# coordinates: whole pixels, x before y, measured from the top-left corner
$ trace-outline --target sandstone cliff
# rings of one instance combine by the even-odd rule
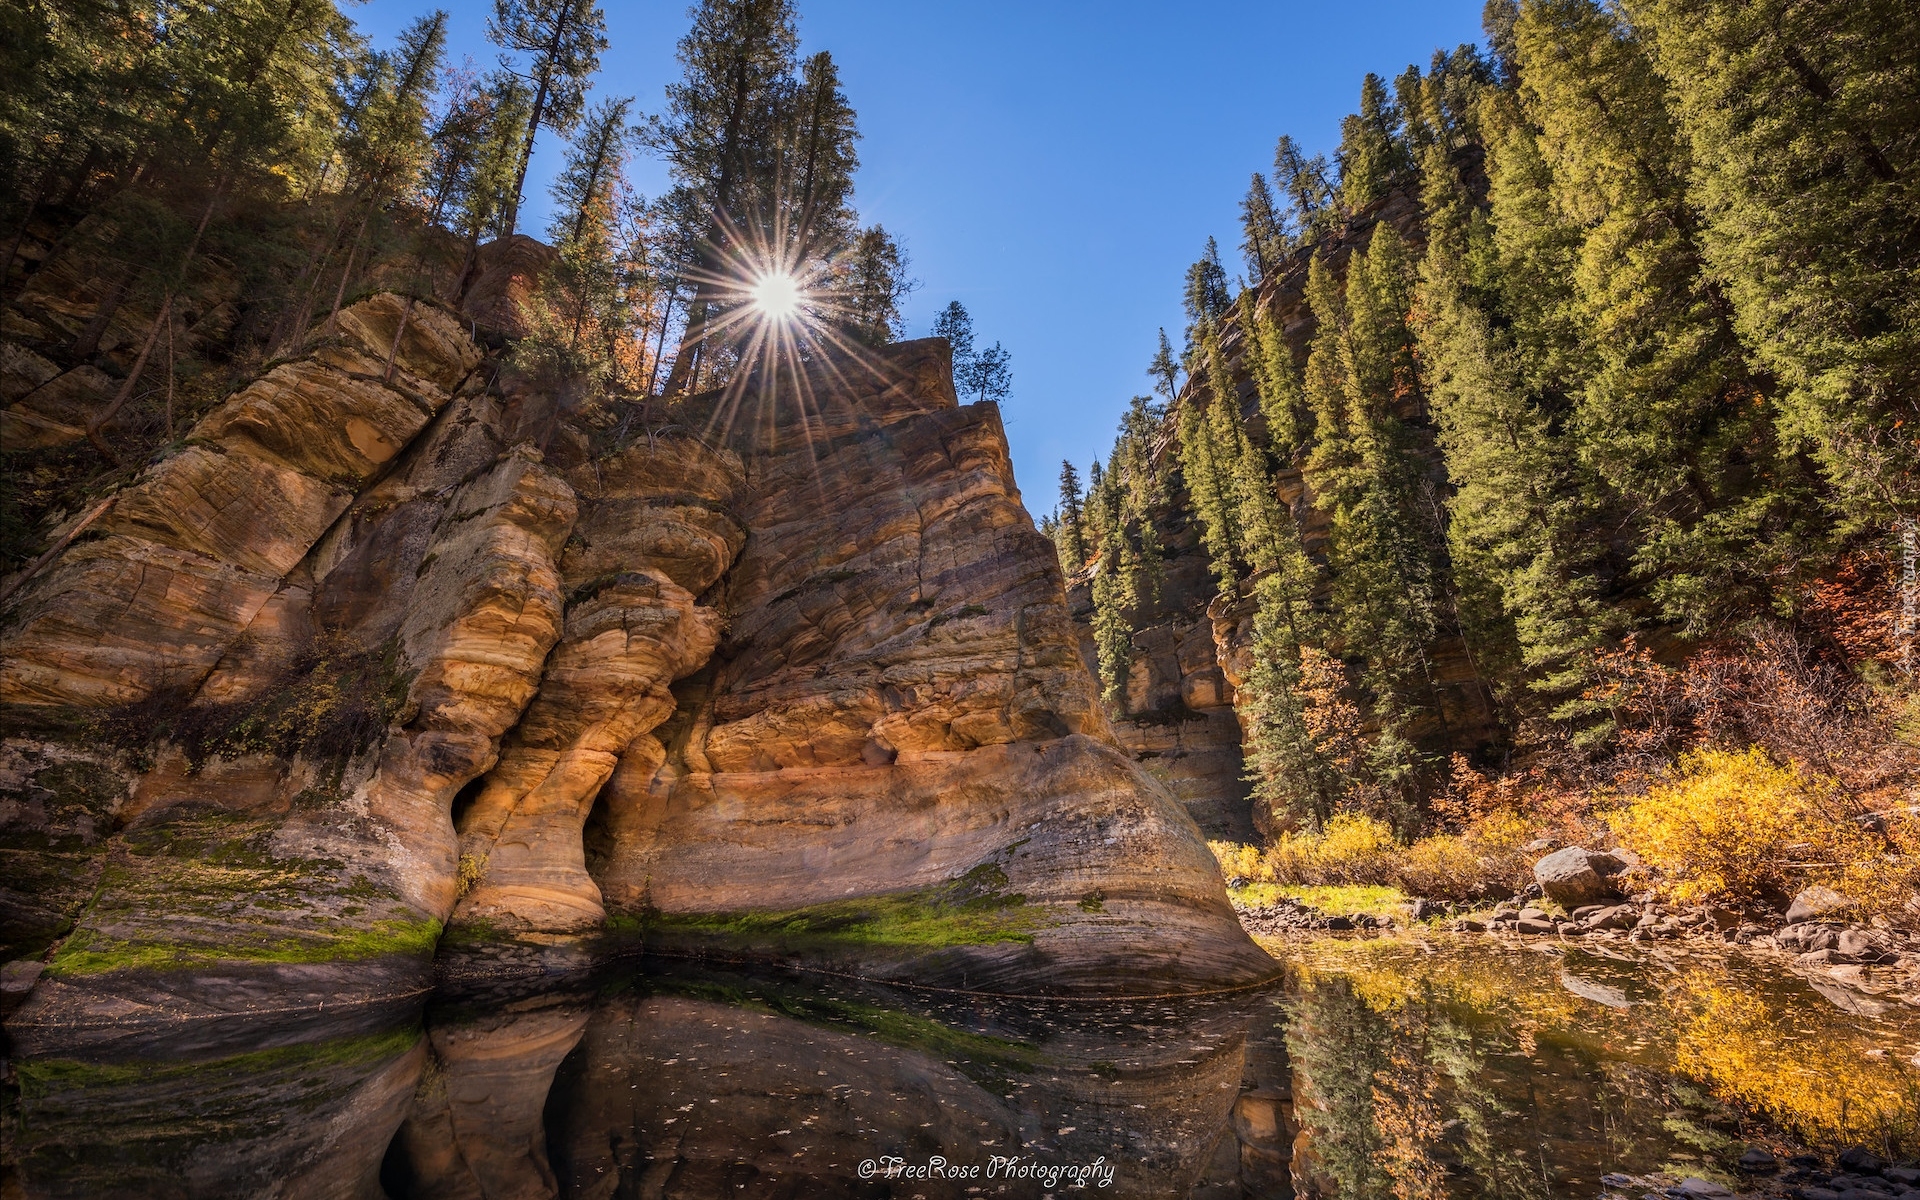
[[[506,945],[605,945],[609,933],[655,945],[803,959],[907,978],[1024,990],[1170,990],[1258,977],[1270,964],[1239,929],[1198,831],[1172,796],[1117,749],[1076,644],[1053,551],[1019,503],[996,408],[955,403],[945,343],[926,341],[814,364],[801,380],[698,397],[625,440],[568,416],[474,339],[475,315],[382,292],[354,305],[204,416],[185,438],[48,531],[45,563],[12,577],[0,622],[0,697],[8,721],[0,767],[0,929],[13,955],[45,956],[48,972],[12,1025],[28,1037],[246,1008],[371,1001],[424,987],[430,958]],[[508,309],[527,264],[505,261],[473,294]]]

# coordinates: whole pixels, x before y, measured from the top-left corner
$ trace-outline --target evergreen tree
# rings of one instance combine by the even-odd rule
[[[544,127],[563,133],[569,132],[581,114],[590,77],[599,69],[600,54],[607,49],[604,14],[595,0],[494,0],[494,11],[487,25],[488,38],[505,50],[530,56],[522,75],[532,87],[532,102],[503,222],[508,235],[516,231],[518,211],[524,191],[526,175],[539,130]]]
[[[978,352],[969,363],[963,379],[962,393],[973,397],[978,401],[1004,402],[1010,393],[1011,385],[1010,354],[997,341],[991,346]]]
[[[1340,152],[1340,203],[1347,214],[1358,212],[1384,196],[1396,177],[1411,167],[1404,137],[1400,110],[1388,94],[1382,79],[1371,72],[1364,77],[1359,113],[1343,119]]]
[[[959,300],[953,300],[936,316],[930,335],[947,339],[952,347],[956,376],[974,356],[973,342],[974,336],[970,315]]]
[[[1064,574],[1069,577],[1078,572],[1088,559],[1088,550],[1083,527],[1081,486],[1079,476],[1071,461],[1063,460],[1059,480],[1058,533],[1057,540]]]
[[[1155,380],[1155,389],[1171,406],[1178,398],[1178,379],[1181,367],[1163,327],[1158,331],[1158,344],[1155,354],[1148,367],[1147,374]]]
[[[1187,336],[1189,349],[1195,344],[1195,336],[1204,324],[1215,321],[1226,312],[1232,301],[1227,278],[1219,258],[1217,241],[1209,236],[1203,256],[1187,270],[1183,302],[1189,321]]]
[[[1807,549],[1797,520],[1815,511],[1798,465],[1775,450],[1767,382],[1752,375],[1716,283],[1705,272],[1686,189],[1688,157],[1665,107],[1663,87],[1638,40],[1593,0],[1528,0],[1514,28],[1526,114],[1540,130],[1555,218],[1577,226],[1573,312],[1591,348],[1592,370],[1583,382],[1573,416],[1579,451],[1601,476],[1641,508],[1637,566],[1666,615],[1704,633],[1730,609],[1762,606],[1768,571]]]
[[[854,339],[871,346],[882,346],[898,338],[905,328],[899,305],[917,284],[908,275],[909,261],[904,251],[880,225],[861,231],[833,286],[843,326]]]
[[[1827,481],[1854,522],[1879,521],[1920,507],[1920,341],[1920,239],[1911,182],[1920,167],[1920,87],[1920,10],[1896,1],[1797,4],[1779,0],[1734,4],[1701,0],[1635,0],[1626,10],[1649,37],[1689,164],[1687,201],[1704,216],[1698,237],[1706,260],[1724,287],[1743,344],[1780,383],[1775,415],[1785,447],[1812,446]]]
[[[781,195],[763,197],[757,206],[774,222],[773,239],[784,247],[789,269],[804,275],[806,264],[824,249],[830,252],[856,240],[857,220],[852,208],[853,176],[859,164],[854,145],[858,137],[855,114],[841,88],[836,64],[829,53],[822,50],[805,60],[795,100],[790,106],[790,131],[782,137],[782,156],[786,161],[774,169],[773,181],[792,179],[791,217]]]
[[[1421,762],[1406,733],[1431,698],[1429,652],[1439,628],[1442,583],[1421,455],[1405,416],[1418,388],[1407,318],[1414,275],[1403,241],[1385,224],[1376,226],[1368,249],[1352,256],[1344,297],[1321,257],[1310,268],[1308,295],[1318,327],[1309,358],[1304,391],[1315,416],[1314,443],[1307,462],[1307,478],[1332,525],[1328,553],[1334,623],[1328,634],[1341,653],[1365,663],[1361,678],[1381,729],[1370,750],[1370,770],[1391,790],[1405,798]]]
[[[1257,285],[1279,262],[1288,247],[1270,186],[1263,174],[1254,171],[1247,194],[1240,205],[1244,237],[1241,247],[1250,275]]]
[[[1312,241],[1323,235],[1334,216],[1334,191],[1328,179],[1329,168],[1323,155],[1307,158],[1292,137],[1283,135],[1277,143],[1274,162],[1274,183],[1286,200],[1288,216],[1298,238],[1303,241]]]
[[[1304,397],[1291,349],[1282,331],[1258,306],[1256,293],[1250,288],[1241,293],[1238,305],[1238,318],[1270,450],[1277,461],[1287,461],[1304,442],[1309,426]]]
[[[677,56],[684,74],[667,88],[668,110],[649,119],[645,134],[648,143],[665,157],[676,186],[663,208],[663,218],[680,226],[670,237],[689,257],[676,273],[692,283],[686,328],[664,388],[671,394],[697,386],[696,359],[740,285],[738,279],[756,264],[756,242],[764,249],[775,215],[765,210],[765,198],[782,194],[777,176],[784,158],[780,129],[790,128],[798,38],[792,0],[704,0],[694,9],[692,29],[680,40]],[[890,318],[880,281],[890,240],[860,234],[865,250],[852,274],[864,274],[875,289],[854,297],[852,325],[873,337]]]

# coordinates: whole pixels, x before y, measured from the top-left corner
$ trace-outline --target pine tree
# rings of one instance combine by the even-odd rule
[[[1170,406],[1178,399],[1178,379],[1181,367],[1163,326],[1158,333],[1158,344],[1155,354],[1148,367],[1147,374],[1155,380],[1155,391],[1163,397]]]
[[[1118,536],[1105,543],[1096,566],[1091,589],[1094,608],[1091,624],[1095,642],[1098,671],[1102,685],[1102,699],[1117,709],[1125,708],[1125,691],[1133,663],[1132,627],[1126,615],[1134,600],[1131,583],[1137,567],[1133,550],[1124,536]]]
[[[1059,480],[1059,505],[1058,509],[1059,533],[1057,540],[1064,574],[1070,577],[1078,572],[1088,559],[1088,549],[1083,527],[1081,486],[1079,476],[1071,461],[1063,460]]]
[[[1292,137],[1283,135],[1277,143],[1274,161],[1274,184],[1287,201],[1287,214],[1299,241],[1313,241],[1323,235],[1336,215],[1334,191],[1328,179],[1329,169],[1324,156],[1306,157]]]
[[[1259,172],[1254,172],[1246,195],[1240,206],[1244,238],[1241,247],[1251,278],[1258,283],[1278,264],[1287,247],[1286,237],[1271,189],[1265,176]]]
[[[805,60],[790,120],[791,130],[782,139],[784,163],[773,171],[773,182],[792,179],[792,216],[786,216],[781,195],[763,197],[757,206],[775,222],[774,236],[786,246],[789,269],[804,277],[809,260],[854,241],[858,224],[852,208],[853,176],[859,165],[854,145],[858,137],[855,114],[841,88],[836,64],[829,53],[822,50]]]
[[[1580,453],[1608,483],[1642,507],[1636,567],[1666,615],[1701,633],[1717,626],[1729,610],[1764,606],[1769,569],[1792,561],[1808,548],[1799,521],[1816,510],[1800,469],[1774,446],[1768,381],[1753,377],[1716,282],[1705,273],[1685,184],[1689,170],[1685,148],[1665,108],[1664,89],[1639,41],[1593,0],[1536,0],[1523,5],[1514,30],[1526,113],[1540,130],[1555,215],[1576,225],[1579,247],[1573,270],[1575,316],[1592,349],[1593,368],[1580,390],[1573,418]]]
[[[1910,181],[1920,167],[1914,131],[1920,124],[1920,11],[1899,2],[1795,4],[1774,0],[1738,5],[1700,0],[1637,0],[1626,7],[1638,30],[1646,30],[1689,161],[1688,203],[1704,216],[1698,240],[1716,278],[1723,281],[1742,342],[1782,386],[1775,413],[1784,446],[1811,445],[1826,479],[1854,522],[1878,522],[1920,506],[1920,303],[1920,240]]]
[[[1344,297],[1319,255],[1309,269],[1308,295],[1318,327],[1309,358],[1304,390],[1315,415],[1315,433],[1306,473],[1317,503],[1332,521],[1328,552],[1333,621],[1328,635],[1343,654],[1365,662],[1361,678],[1381,729],[1370,750],[1369,768],[1388,788],[1405,798],[1422,764],[1404,732],[1431,700],[1430,648],[1439,629],[1441,597],[1437,543],[1419,449],[1403,414],[1418,395],[1411,336],[1406,324],[1414,273],[1403,242],[1388,224],[1376,226],[1368,249],[1352,256]]]
[[[1204,324],[1215,321],[1226,312],[1232,302],[1226,275],[1219,258],[1217,241],[1209,236],[1203,256],[1189,267],[1186,276],[1183,300],[1188,319],[1187,338],[1189,349],[1195,344],[1195,337]]]
[[[1239,296],[1239,322],[1270,449],[1276,460],[1287,461],[1303,443],[1309,427],[1305,403],[1292,351],[1282,331],[1259,306],[1255,292],[1248,288]]]
[[[840,323],[854,339],[871,346],[882,346],[896,339],[905,328],[899,305],[917,284],[908,274],[909,262],[906,253],[880,225],[861,231],[831,290],[839,307]]]
[[[954,300],[936,316],[931,332],[932,336],[945,338],[951,344],[956,373],[974,357],[974,335],[970,315],[960,301]]]
[[[1004,402],[1010,394],[1011,383],[1010,354],[997,342],[975,354],[968,366],[964,378],[964,394],[974,397],[978,401]]]
[[[1398,106],[1391,99],[1381,78],[1369,72],[1363,80],[1359,113],[1346,117],[1342,125],[1342,140],[1339,152],[1340,174],[1340,204],[1347,214],[1359,212],[1383,196],[1396,178],[1411,167]]]
[[[516,231],[518,211],[524,192],[526,175],[539,130],[544,127],[560,133],[569,133],[581,114],[590,77],[599,69],[600,54],[607,49],[604,14],[595,0],[494,0],[494,11],[487,25],[489,39],[506,50],[530,55],[523,76],[532,87],[532,102],[503,224],[509,235]]]
[[[692,285],[685,331],[664,386],[669,394],[698,386],[697,359],[709,337],[723,326],[730,295],[739,291],[738,277],[749,271],[777,221],[764,200],[783,192],[777,176],[785,157],[781,128],[790,128],[798,38],[792,0],[703,0],[693,11],[693,25],[677,46],[683,78],[667,88],[668,110],[649,119],[645,134],[648,144],[665,157],[676,186],[662,207],[662,219],[678,227],[668,238],[688,256],[676,273]],[[880,291],[853,298],[862,307],[852,322],[869,336],[876,335]],[[860,258],[875,284],[888,242],[873,238]]]

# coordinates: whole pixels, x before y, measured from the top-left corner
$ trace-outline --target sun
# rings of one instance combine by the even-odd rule
[[[798,314],[801,304],[801,291],[799,283],[790,273],[775,272],[761,276],[749,290],[753,305],[764,317],[779,321],[790,319]]]

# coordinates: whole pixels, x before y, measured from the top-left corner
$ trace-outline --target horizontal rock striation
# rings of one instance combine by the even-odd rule
[[[746,463],[740,511],[750,538],[725,584],[725,605],[735,615],[710,669],[685,685],[664,764],[644,754],[624,761],[609,784],[594,867],[614,909],[653,920],[658,939],[829,959],[851,969],[973,986],[1123,990],[1247,981],[1271,968],[1223,903],[1217,868],[1180,804],[1115,749],[1064,602],[1056,557],[1019,502],[995,405],[957,405],[944,342],[905,342],[865,361],[822,363],[796,394],[748,392],[714,399],[709,419]]]
[[[996,407],[956,404],[944,342],[919,342],[813,363],[797,396],[755,381],[679,404],[664,428],[647,413],[594,425],[486,355],[452,311],[382,293],[350,307],[200,421],[182,445],[123,485],[0,610],[0,698],[10,719],[0,751],[0,938],[46,970],[8,1028],[34,1045],[125,1040],[129,1030],[323,1004],[379,1010],[424,993],[435,954],[460,978],[541,946],[574,963],[610,929],[642,929],[655,949],[741,953],[904,979],[1015,991],[1172,992],[1256,980],[1273,966],[1239,928],[1199,832],[1178,800],[1116,748],[1067,610],[1055,555],[1020,504]],[[510,307],[512,278],[484,293]]]

